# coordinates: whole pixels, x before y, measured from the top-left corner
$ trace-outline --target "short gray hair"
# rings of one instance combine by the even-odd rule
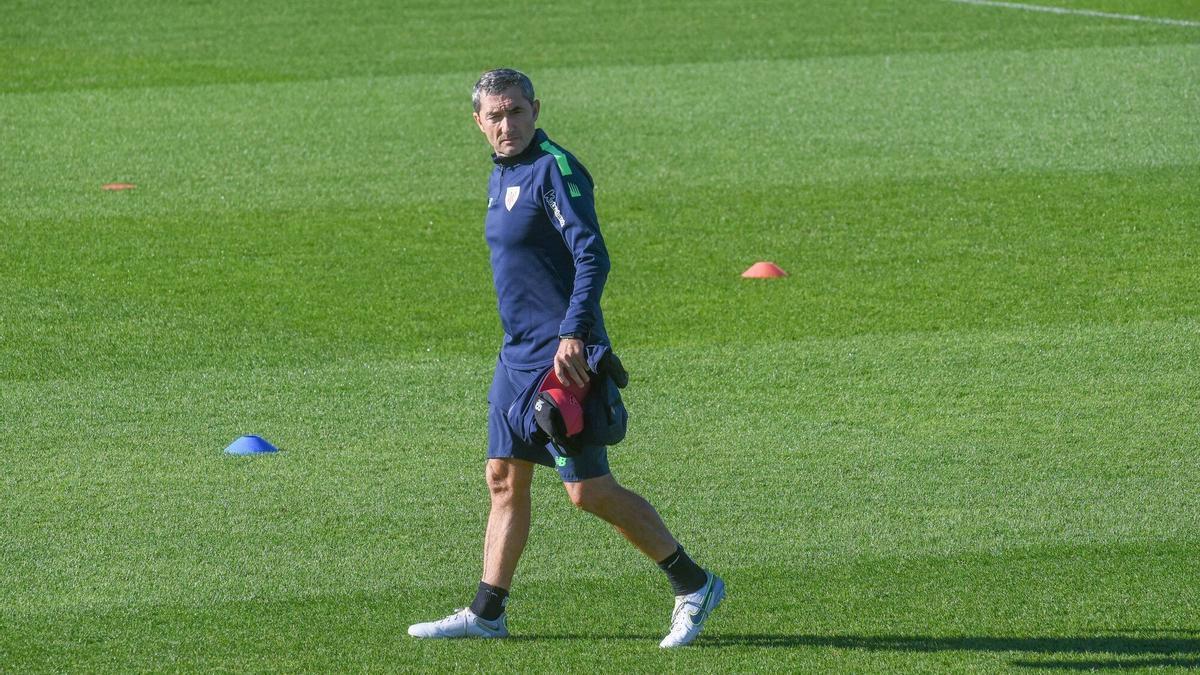
[[[485,95],[493,95],[498,94],[513,86],[518,86],[525,97],[532,104],[535,100],[534,88],[530,79],[522,72],[507,68],[488,70],[480,78],[474,86],[472,99],[475,112],[479,112],[481,105],[481,97]]]

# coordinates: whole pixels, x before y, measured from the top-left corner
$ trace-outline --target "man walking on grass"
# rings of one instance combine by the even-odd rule
[[[508,637],[505,609],[513,576],[530,531],[532,474],[536,463],[556,468],[574,505],[607,521],[665,572],[676,595],[670,630],[659,646],[674,647],[692,643],[725,595],[724,580],[696,565],[670,533],[654,508],[642,497],[622,487],[610,473],[605,446],[590,446],[570,454],[554,443],[538,445],[513,429],[508,413],[513,404],[539,386],[548,369],[567,388],[589,385],[588,346],[609,346],[599,302],[609,269],[609,259],[595,213],[591,175],[574,157],[552,142],[536,124],[540,108],[531,81],[517,70],[501,69],[485,72],[473,88],[474,119],[492,148],[495,167],[490,179],[485,227],[504,338],[489,394],[487,482],[492,502],[484,540],[483,575],[472,605],[441,620],[409,626],[409,635],[422,638]]]

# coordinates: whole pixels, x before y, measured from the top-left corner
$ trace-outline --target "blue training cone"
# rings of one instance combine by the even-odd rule
[[[224,449],[226,453],[234,455],[247,455],[265,453],[278,452],[277,448],[269,442],[261,437],[256,435],[243,435],[234,441]]]

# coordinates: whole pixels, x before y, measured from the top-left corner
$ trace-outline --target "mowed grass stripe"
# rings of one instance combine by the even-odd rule
[[[952,180],[866,182],[783,191],[771,190],[633,194],[604,200],[603,220],[615,262],[604,302],[618,347],[721,343],[760,344],[809,336],[883,334],[1081,323],[1118,323],[1197,316],[1191,299],[1200,293],[1195,268],[1198,169],[1163,169],[1106,174],[1040,173]],[[10,293],[0,299],[6,317],[0,373],[10,380],[53,379],[92,372],[189,372],[226,364],[249,370],[266,365],[312,366],[329,360],[493,353],[500,337],[476,202],[450,202],[434,207],[416,206],[385,213],[329,209],[229,216],[214,228],[194,220],[168,226],[152,219],[121,219],[99,224],[108,234],[84,246],[72,228],[14,234]],[[746,281],[738,276],[750,261],[773,259],[792,275],[780,281]]]
[[[1200,148],[1200,130],[1187,122],[1200,113],[1200,100],[1181,83],[1200,66],[1200,44],[1170,46],[860,57],[589,69],[554,68],[536,72],[545,98],[543,125],[592,169],[602,198],[653,187],[693,193],[735,187],[793,187],[854,181],[1041,170],[1127,170],[1134,166],[1191,166]],[[292,208],[298,204],[386,209],[438,200],[479,198],[488,168],[486,147],[470,120],[468,98],[473,72],[447,77],[361,78],[324,82],[58,94],[6,98],[10,129],[0,146],[23,170],[12,175],[1,217],[10,224],[143,214],[172,220],[182,214],[203,214],[211,223],[230,213]],[[140,184],[135,194],[103,194],[99,185],[116,179]],[[656,91],[654,114],[644,111],[644,91]]]
[[[1171,661],[1195,665],[1200,642],[1189,629],[1129,629],[1196,609],[1194,594],[1178,594],[1171,586],[1195,571],[1194,562],[1182,548],[1150,545],[1097,549],[1030,549],[1009,554],[904,560],[869,560],[837,567],[805,567],[786,576],[754,569],[730,575],[732,589],[739,590],[707,633],[706,648],[666,654],[654,646],[668,599],[663,597],[661,580],[647,574],[570,582],[576,594],[588,600],[572,607],[576,622],[556,620],[563,593],[554,583],[527,584],[512,602],[515,641],[497,644],[416,642],[403,636],[409,617],[440,609],[438,604],[402,591],[246,599],[205,604],[117,607],[54,620],[44,616],[21,621],[18,635],[39,632],[40,640],[9,643],[12,666],[152,667],[166,663],[182,668],[270,668],[279,663],[300,669],[359,669],[386,662],[392,668],[420,668],[436,662],[441,669],[479,671],[515,661],[534,669],[576,669],[579,649],[603,651],[602,671],[695,668],[716,663],[744,669],[893,667],[907,670],[949,667],[998,668],[1040,663],[1062,666],[1096,663],[1114,667]],[[1131,602],[1128,584],[1138,584],[1138,600]]]
[[[1085,9],[1118,13],[1128,13],[1163,18],[1200,19],[1200,8],[1188,0],[1055,0],[1036,2],[1032,4],[1050,5],[1070,9]]]
[[[960,11],[939,0],[920,2],[872,0],[843,5],[816,0],[759,2],[750,10],[733,1],[633,3],[557,7],[554,12],[513,12],[459,1],[420,7],[381,2],[356,2],[350,5],[274,1],[247,6],[226,1],[202,5],[142,3],[123,12],[85,2],[15,3],[0,31],[0,92],[87,90],[244,82],[312,81],[336,77],[475,72],[500,63],[517,63],[535,72],[550,68],[721,62],[754,58],[787,59],[848,55],[947,52],[982,49],[1038,49],[1048,46],[1108,46],[1190,43],[1189,28],[1075,20],[1043,15],[1005,16],[1013,12]],[[1195,6],[1183,0],[1139,4],[1141,12],[1199,19]],[[524,34],[540,47],[535,50],[479,36]]]
[[[652,498],[688,546],[729,573],[753,568],[786,579],[797,570],[870,560],[987,555],[1038,547],[1194,546],[1200,495],[1189,482],[1198,467],[1188,420],[1196,405],[1197,323],[1187,320],[1122,326],[809,340],[771,345],[632,351],[634,436],[612,452],[615,473]],[[217,371],[174,380],[153,375],[61,383],[51,392],[35,384],[15,386],[4,402],[10,449],[0,461],[10,506],[5,542],[4,604],[20,615],[56,615],[131,603],[201,605],[250,597],[282,597],[467,587],[477,572],[478,540],[486,505],[481,499],[485,365],[481,358],[350,364],[304,370]],[[654,571],[600,522],[573,511],[550,471],[542,471],[535,494],[538,537],[523,563],[522,579],[592,579]],[[287,449],[282,455],[241,460],[221,455],[223,445],[245,431],[261,433]],[[42,410],[36,423],[21,413]],[[769,593],[769,584],[741,594]]]
[[[1135,14],[1125,14],[1099,11],[1095,9],[1087,9],[1076,7],[1067,7],[1044,3],[1008,2],[992,0],[947,0],[961,4],[993,8],[1022,11],[1047,13],[1065,16],[1075,16],[1096,19],[1127,21],[1191,28],[1200,28],[1200,21],[1191,21],[1183,19]]]

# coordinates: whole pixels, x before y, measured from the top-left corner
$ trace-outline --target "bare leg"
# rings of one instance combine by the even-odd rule
[[[622,487],[611,475],[575,482],[563,483],[572,501],[576,506],[601,518],[612,525],[631,543],[656,563],[669,557],[679,546],[652,505],[639,495]]]
[[[527,543],[530,528],[531,508],[530,490],[534,465],[528,461],[513,459],[491,459],[487,461],[486,474],[491,500],[491,505],[484,542],[483,582],[509,590],[520,557]]]

